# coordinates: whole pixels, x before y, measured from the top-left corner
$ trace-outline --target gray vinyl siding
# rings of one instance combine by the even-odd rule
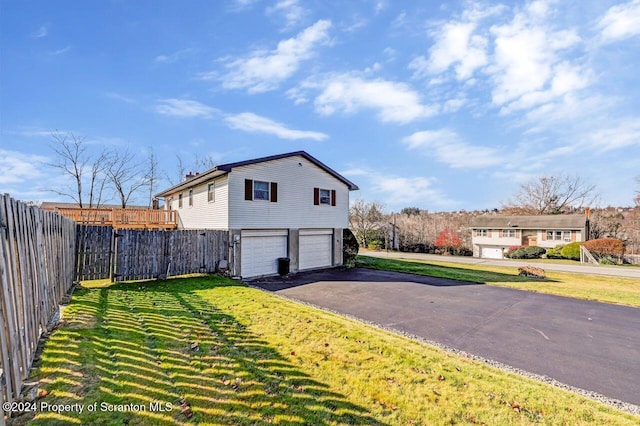
[[[346,228],[348,224],[349,194],[347,185],[312,163],[302,157],[296,156],[234,168],[229,176],[228,194],[229,212],[228,227],[234,229],[329,228]],[[246,201],[244,195],[245,179],[278,183],[278,202],[262,200]],[[336,206],[314,205],[314,187],[336,191]]]
[[[183,198],[183,204],[182,208],[178,208],[178,196],[180,192],[171,195],[173,198],[172,208],[178,212],[178,217],[179,227],[183,229],[228,229],[229,222],[228,205],[228,175],[215,180],[215,198],[214,202],[208,202],[208,186],[212,181],[206,182],[192,188],[193,190],[193,205],[189,207],[189,189],[182,190]]]

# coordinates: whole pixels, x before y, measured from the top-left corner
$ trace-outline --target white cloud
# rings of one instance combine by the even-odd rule
[[[108,92],[104,94],[106,97],[117,100],[127,103],[132,104],[136,104],[137,100],[127,96],[112,92]]]
[[[44,175],[37,167],[38,165],[49,161],[47,157],[31,154],[27,154],[15,151],[0,149],[0,185],[5,185],[20,183],[27,181],[34,181]],[[0,189],[0,192],[9,192],[5,189]]]
[[[47,36],[48,34],[48,26],[46,25],[42,25],[38,30],[33,33],[32,33],[31,37],[34,38],[43,38]]]
[[[640,121],[637,117],[622,120],[614,126],[601,128],[590,132],[585,138],[590,145],[596,148],[600,151],[606,151],[630,147],[635,145],[640,147]],[[637,155],[640,159],[640,151],[637,151]]]
[[[261,0],[233,0],[230,5],[229,10],[233,12],[239,12],[244,11],[249,9],[255,4],[259,2]]]
[[[269,6],[266,11],[269,15],[277,14],[282,15],[286,23],[284,30],[290,29],[298,25],[309,12],[301,6],[297,0],[280,0],[273,6]]]
[[[487,147],[471,145],[461,140],[457,133],[448,129],[442,129],[438,130],[429,130],[416,132],[403,139],[403,143],[411,150],[420,150],[427,156],[433,156],[439,161],[448,165],[453,168],[482,168],[495,165],[504,161],[503,157],[497,149]]]
[[[565,61],[552,66],[550,70],[550,75],[543,90],[533,90],[523,94],[517,99],[501,109],[501,113],[507,114],[520,110],[528,110],[542,104],[547,104],[566,95],[587,87],[590,83],[590,71],[580,66],[571,64]]]
[[[436,41],[429,51],[429,59],[422,56],[415,58],[409,65],[409,69],[414,70],[414,78],[422,78],[426,76],[442,73],[455,64],[454,68],[458,80],[469,79],[475,70],[487,64],[487,38],[472,34],[477,24],[469,22],[453,22],[445,24],[435,32]]]
[[[413,78],[422,78],[441,74],[453,67],[457,80],[462,81],[470,78],[476,70],[488,64],[488,40],[486,36],[476,33],[480,21],[488,17],[502,13],[504,6],[500,5],[488,7],[482,7],[472,2],[468,8],[464,10],[461,17],[450,21],[433,23],[429,34],[435,41],[429,50],[429,57],[417,56],[409,65],[409,69],[414,71]]]
[[[379,119],[383,122],[408,123],[418,119],[435,115],[438,107],[423,105],[419,94],[404,83],[377,79],[367,80],[353,74],[342,74],[340,75],[332,75],[320,81],[307,81],[294,93],[297,97],[297,101],[303,98],[304,89],[316,89],[320,92],[315,98],[314,103],[316,111],[323,115],[331,115],[338,112],[348,113],[354,113],[363,109],[372,109],[376,111]]]
[[[511,22],[506,24],[493,26],[490,31],[494,36],[495,49],[492,63],[487,69],[493,82],[492,100],[495,105],[501,106],[520,100],[523,107],[529,107],[567,93],[567,91],[580,89],[586,86],[585,72],[581,66],[564,58],[561,52],[582,42],[575,30],[556,30],[552,25],[550,6],[545,1],[539,1],[528,4],[524,10],[516,12]],[[568,80],[573,80],[574,87],[568,88]],[[555,87],[548,88],[555,83]],[[515,109],[521,108],[515,105]]]
[[[250,93],[260,93],[276,89],[281,83],[293,75],[298,69],[303,61],[310,59],[313,55],[316,47],[330,42],[328,32],[331,27],[331,22],[327,20],[321,20],[307,28],[292,38],[278,42],[276,50],[263,50],[255,51],[247,57],[231,60],[226,63],[227,73],[219,77],[214,72],[203,75],[203,79],[219,79],[222,83],[222,87],[228,89],[245,89]]]
[[[452,201],[443,196],[440,191],[434,188],[435,179],[424,177],[405,177],[389,175],[378,175],[373,178],[374,189],[386,195],[386,201],[390,204],[402,204],[406,205],[418,202],[425,204],[434,204],[440,206],[452,204]]]
[[[156,111],[161,114],[177,117],[188,117],[211,118],[218,112],[218,110],[196,101],[181,99],[164,99],[159,101],[156,106]]]
[[[70,51],[72,48],[72,46],[70,45],[66,46],[66,47],[52,51],[49,52],[50,55],[55,56],[61,55],[66,53]]]
[[[190,48],[185,48],[169,54],[163,54],[157,55],[154,59],[155,62],[165,64],[169,64],[174,63],[185,57],[196,52],[198,49]]]
[[[601,31],[601,37],[604,43],[613,42],[631,37],[640,34],[640,0],[634,0],[626,3],[613,6],[607,10],[607,11],[597,24],[597,28]]]
[[[416,176],[410,177],[384,173],[379,170],[374,170],[364,167],[358,167],[341,172],[344,176],[354,176],[360,179],[365,179],[370,183],[365,186],[373,192],[373,198],[378,199],[382,199],[384,204],[400,208],[412,204],[429,205],[441,207],[449,207],[458,203],[447,197],[437,186],[437,179],[432,177]]]
[[[271,119],[248,112],[226,116],[224,120],[230,127],[236,129],[254,133],[264,133],[274,135],[280,138],[292,140],[305,139],[320,141],[327,139],[328,135],[320,132],[296,130],[287,128],[284,124],[271,120]]]

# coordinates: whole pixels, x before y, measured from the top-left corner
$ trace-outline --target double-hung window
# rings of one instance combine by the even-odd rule
[[[512,229],[506,229],[502,231],[502,237],[505,238],[515,238],[516,236],[516,230]]]
[[[320,200],[319,200],[321,205],[330,205],[331,203],[331,191],[326,189],[320,189],[320,195],[319,193]]]
[[[549,240],[561,241],[570,242],[571,240],[571,231],[547,231],[546,234],[546,239]]]
[[[318,188],[314,188],[314,205],[336,206],[336,191],[334,190]]]
[[[210,183],[208,186],[208,202],[215,202],[215,183]]]
[[[258,200],[270,201],[270,202],[274,203],[278,202],[278,186],[277,182],[270,182],[247,179],[245,179],[245,200],[249,201]]]
[[[269,182],[258,181],[254,181],[253,192],[253,200],[270,200],[269,186]]]

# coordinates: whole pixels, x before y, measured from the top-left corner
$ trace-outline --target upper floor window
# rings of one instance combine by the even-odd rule
[[[276,182],[256,181],[258,180],[245,179],[245,200],[249,201],[254,200],[263,200],[273,202],[277,202],[278,186]]]
[[[482,237],[487,237],[488,235],[488,230],[486,229],[476,229],[475,232],[475,236]]]
[[[193,189],[189,190],[189,206],[193,206],[193,190],[191,190]]]
[[[571,240],[571,231],[547,231],[546,234],[546,239],[549,240],[563,241],[570,242]]]
[[[253,200],[270,200],[269,193],[269,183],[261,181],[254,181],[253,194]]]
[[[314,205],[325,205],[336,206],[336,190],[323,189],[319,188],[314,188]]]
[[[183,204],[183,195],[181,192],[178,197],[178,207],[181,208],[182,208]]]
[[[172,210],[173,208],[173,197],[169,197],[171,198],[168,198],[167,202],[167,206],[169,210]]]
[[[514,238],[517,236],[516,231],[517,230],[511,229],[504,229],[506,230],[502,230],[502,237],[505,238]]]
[[[320,204],[329,205],[331,204],[331,191],[326,189],[320,189],[320,195],[319,193],[320,199]]]
[[[208,201],[211,202],[215,202],[215,183],[210,183],[208,186]]]

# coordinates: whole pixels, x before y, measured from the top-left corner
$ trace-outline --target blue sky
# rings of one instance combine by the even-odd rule
[[[640,168],[640,1],[608,1],[604,0],[491,2],[239,0],[235,1],[32,1],[0,0],[0,191],[25,200],[62,200],[48,190],[64,182],[47,164],[52,161],[51,132],[55,130],[87,137],[91,148],[129,149],[143,160],[152,149],[166,174],[176,175],[178,153],[189,167],[198,158],[210,157],[222,163],[299,150],[308,152],[361,186],[351,199],[377,200],[394,211],[410,205],[433,211],[495,208],[515,194],[521,182],[547,174],[570,173],[598,186],[602,205],[631,205]]]

